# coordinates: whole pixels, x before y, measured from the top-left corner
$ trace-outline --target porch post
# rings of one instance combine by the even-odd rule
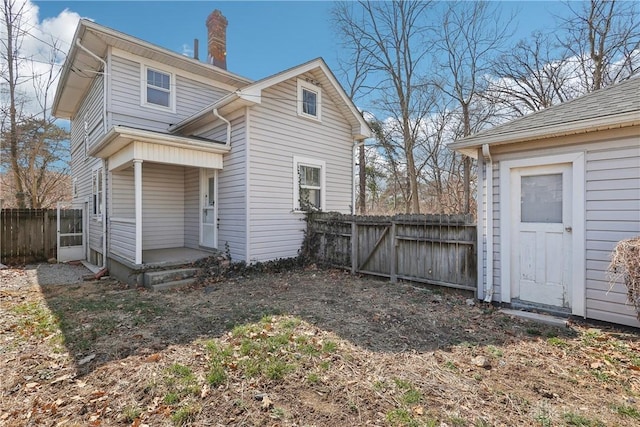
[[[133,159],[134,173],[134,185],[135,207],[135,264],[139,265],[142,264],[142,160],[138,159]]]

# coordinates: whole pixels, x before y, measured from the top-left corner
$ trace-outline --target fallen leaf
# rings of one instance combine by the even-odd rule
[[[593,369],[598,369],[604,366],[604,364],[602,362],[598,361],[590,363],[590,367]]]
[[[146,358],[145,361],[145,362],[150,363],[157,362],[161,359],[161,355],[158,353],[154,353]]]
[[[262,409],[266,410],[270,409],[273,405],[273,401],[267,396],[265,395],[262,399],[262,403],[261,405]]]
[[[424,409],[423,407],[418,405],[419,406],[415,406],[412,408],[412,412],[416,415],[424,415]]]
[[[52,385],[65,380],[73,378],[71,374],[66,374],[54,379],[51,383]]]
[[[25,385],[27,389],[32,389],[38,386],[40,384],[37,382],[30,382]]]

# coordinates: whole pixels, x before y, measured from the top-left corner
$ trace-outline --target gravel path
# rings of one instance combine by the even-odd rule
[[[92,272],[82,265],[74,265],[62,264],[36,264],[28,265],[23,268],[9,268],[0,270],[0,289],[4,290],[13,289],[21,289],[39,285],[65,285],[79,283],[83,282],[83,276],[90,274]]]

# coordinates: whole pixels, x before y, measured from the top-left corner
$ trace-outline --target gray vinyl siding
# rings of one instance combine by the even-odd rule
[[[200,213],[199,193],[200,177],[198,168],[186,167],[184,171],[184,243],[185,247],[199,249],[199,232],[200,222],[199,211]]]
[[[149,130],[166,132],[169,125],[174,124],[188,117],[227,94],[228,92],[187,78],[179,74],[179,70],[166,69],[161,71],[169,71],[174,73],[176,93],[176,106],[175,113],[141,105],[141,64],[124,58],[113,55],[111,59],[111,91],[110,112],[112,113],[111,126],[120,125]]]
[[[168,248],[184,246],[184,167],[145,162],[142,169],[143,193],[142,207],[143,225],[142,230],[143,250]]]
[[[586,298],[587,317],[595,319],[640,327],[634,308],[627,303],[627,288],[622,282],[611,283],[607,271],[611,254],[618,241],[640,235],[640,148],[637,138],[609,142],[609,148],[590,150],[586,153]]]
[[[350,213],[352,192],[352,145],[351,128],[326,92],[322,94],[322,122],[299,117],[296,108],[297,88],[296,79],[290,79],[263,91],[262,103],[251,108],[249,125],[250,171],[250,262],[297,256],[302,241],[305,225],[303,213],[293,213],[294,156],[326,161],[326,205],[323,210]]]
[[[246,121],[244,115],[239,117],[231,119],[232,128],[231,139],[231,151],[223,156],[223,169],[218,172],[218,193],[217,197],[218,207],[218,248],[223,251],[228,247],[233,261],[246,261],[246,199],[247,195],[246,186]],[[221,141],[226,140],[226,125],[221,125],[212,130],[201,135],[203,137]]]
[[[85,134],[89,135],[87,140],[88,146],[94,145],[104,134],[103,121],[103,76],[98,76],[94,81],[79,109],[77,114],[71,121],[71,170],[72,178],[76,180],[77,194],[72,201],[76,208],[84,208],[87,201],[88,228],[87,241],[92,250],[102,253],[102,222],[98,221],[93,217],[92,180],[92,169],[103,162],[102,160],[87,156],[85,148]],[[105,180],[108,178],[105,173]]]

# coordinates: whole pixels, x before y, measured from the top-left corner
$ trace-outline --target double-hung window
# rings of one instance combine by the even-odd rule
[[[300,116],[317,120],[321,120],[321,88],[314,84],[305,80],[298,79],[297,83],[298,93],[297,97],[298,113]]]
[[[99,220],[102,218],[103,208],[103,167],[99,167],[92,170],[92,213],[94,218]]]
[[[145,83],[143,93],[143,104],[149,106],[171,109],[173,108],[172,78],[172,74],[154,69],[149,67],[144,67],[144,76],[143,76]]]
[[[294,185],[294,211],[319,211],[324,209],[325,203],[325,163],[318,160],[294,157],[294,165],[295,171],[294,176],[295,180]]]

